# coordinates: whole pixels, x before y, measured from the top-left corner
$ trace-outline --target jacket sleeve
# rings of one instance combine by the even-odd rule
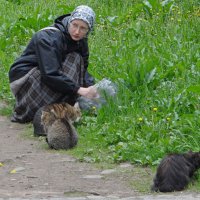
[[[88,67],[89,61],[88,63],[89,58],[89,54],[88,39],[86,38],[84,38],[80,44],[80,49],[79,47],[78,53],[80,53],[83,59],[84,63],[84,68],[87,69]]]
[[[62,33],[57,30],[43,30],[36,33],[35,38],[36,55],[38,59],[39,69],[41,73],[41,80],[48,86],[53,90],[56,92],[59,92],[65,94],[76,94],[80,86],[78,85],[74,82],[68,77],[62,73],[61,68],[62,67],[63,43]]]

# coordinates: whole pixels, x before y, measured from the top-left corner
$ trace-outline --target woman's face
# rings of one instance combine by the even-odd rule
[[[71,22],[70,23],[68,29],[70,35],[73,40],[78,41],[84,38],[87,34],[89,30],[89,28],[86,22],[83,21],[78,19],[76,19]]]

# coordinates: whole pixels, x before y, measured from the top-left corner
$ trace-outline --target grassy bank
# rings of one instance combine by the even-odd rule
[[[14,102],[9,87],[7,73],[12,62],[22,51],[34,32],[52,23],[57,16],[70,12],[76,5],[87,4],[94,8],[97,17],[95,30],[89,39],[91,52],[90,59],[90,72],[99,80],[105,77],[109,78],[118,85],[118,94],[114,101],[109,101],[108,105],[99,110],[97,117],[85,115],[82,122],[78,127],[80,138],[78,148],[74,149],[72,153],[77,155],[80,159],[92,162],[104,161],[115,162],[128,161],[145,165],[156,165],[165,154],[171,152],[182,152],[190,150],[200,151],[200,137],[199,130],[200,124],[199,105],[200,87],[199,83],[200,75],[199,37],[200,23],[200,6],[198,0],[168,1],[153,0],[149,1],[130,0],[126,1],[105,0],[71,1],[38,1],[28,0],[11,1],[0,0],[0,10],[1,14],[0,25],[0,98],[5,100],[12,106]]]

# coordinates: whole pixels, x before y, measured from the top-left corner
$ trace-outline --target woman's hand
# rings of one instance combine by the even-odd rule
[[[81,87],[80,87],[77,93],[80,95],[90,99],[98,98],[99,96],[99,95],[96,88],[93,86],[91,86],[87,88]]]

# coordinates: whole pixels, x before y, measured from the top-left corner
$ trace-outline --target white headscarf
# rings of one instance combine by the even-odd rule
[[[88,24],[89,30],[89,31],[93,30],[94,25],[95,21],[95,14],[93,10],[89,6],[83,5],[81,5],[75,8],[75,9],[71,14],[71,15],[69,19],[69,23],[76,19],[78,19],[82,20]]]

